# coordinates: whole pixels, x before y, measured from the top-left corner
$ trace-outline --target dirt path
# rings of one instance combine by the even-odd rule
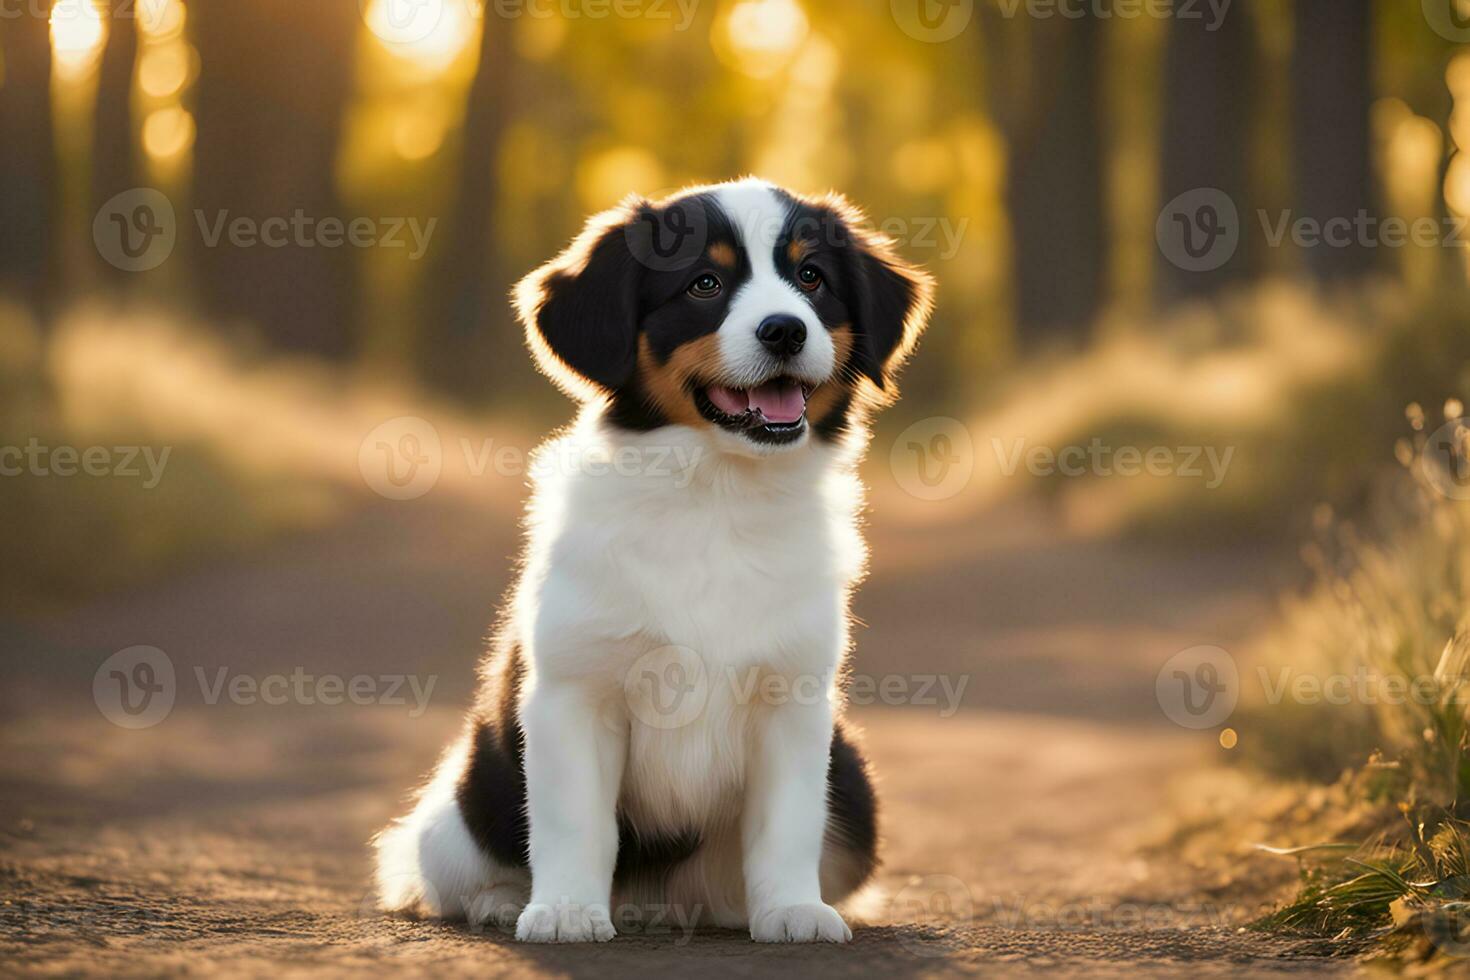
[[[1154,674],[1172,652],[1200,643],[1238,644],[1265,616],[1272,564],[1244,553],[1160,551],[1057,538],[1042,514],[1020,507],[961,524],[874,525],[874,575],[860,598],[859,675],[906,684],[905,707],[874,703],[854,709],[881,780],[887,846],[880,880],[850,910],[862,926],[850,947],[761,948],[734,934],[665,930],[596,947],[538,948],[513,944],[502,934],[385,917],[371,910],[365,843],[452,732],[471,689],[473,660],[514,548],[513,518],[443,504],[377,509],[343,527],[47,621],[0,625],[4,753],[0,753],[0,960],[8,970],[39,974],[382,972],[487,976],[926,975],[1037,971],[1095,975],[1340,972],[1354,967],[1310,943],[1272,940],[1238,930],[1255,911],[1213,900],[1190,871],[1144,845],[1158,834],[1172,775],[1220,761],[1214,738],[1168,726],[1153,701]],[[222,676],[413,674],[434,684],[422,713],[407,705],[207,703]],[[127,731],[105,720],[93,699],[93,675],[110,653],[139,643],[166,650],[178,678],[173,710],[154,727]],[[932,681],[927,705],[917,688],[936,675],[966,686],[957,711]]]

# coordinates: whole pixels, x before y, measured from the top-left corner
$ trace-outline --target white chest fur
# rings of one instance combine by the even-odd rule
[[[560,461],[538,475],[526,572],[517,601],[517,627],[532,666],[530,689],[542,679],[579,686],[610,725],[629,732],[620,804],[637,825],[671,831],[707,824],[713,815],[731,815],[763,714],[786,699],[827,698],[848,644],[846,597],[863,567],[864,554],[855,523],[859,487],[835,449],[813,446],[777,458],[749,459],[720,455],[689,430],[667,429],[607,446],[605,432],[586,419],[541,457]],[[622,467],[571,464],[626,452]]]

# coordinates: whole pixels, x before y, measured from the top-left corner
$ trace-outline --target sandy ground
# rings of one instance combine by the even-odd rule
[[[928,976],[1041,970],[1082,975],[1220,975],[1353,970],[1318,943],[1264,938],[1239,927],[1259,910],[1212,896],[1208,881],[1156,846],[1167,820],[1173,778],[1224,761],[1213,733],[1190,733],[1166,723],[1154,699],[1154,675],[1172,652],[1201,643],[1240,645],[1264,621],[1283,566],[1247,549],[1143,548],[1059,537],[1044,514],[1020,505],[977,519],[913,525],[875,517],[873,574],[860,599],[859,675],[900,678],[911,703],[935,674],[966,685],[957,711],[935,684],[933,704],[864,704],[853,709],[880,777],[886,842],[881,876],[849,909],[856,940],[846,947],[758,947],[739,934],[682,930],[676,922],[598,946],[547,948],[516,945],[503,933],[385,916],[373,910],[366,845],[454,730],[472,688],[472,666],[515,546],[514,517],[435,499],[379,507],[333,529],[42,620],[0,623],[0,901],[0,970],[39,975],[378,973],[497,976]],[[221,671],[260,680],[274,674],[379,678],[404,672],[433,687],[421,712],[406,689],[403,704],[208,703]],[[177,675],[175,706],[159,724],[133,731],[108,722],[93,696],[94,674],[111,653],[140,643],[166,650]]]

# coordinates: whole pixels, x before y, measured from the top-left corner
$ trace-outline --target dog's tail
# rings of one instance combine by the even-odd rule
[[[387,912],[410,912],[415,910],[424,897],[425,885],[418,857],[418,844],[421,836],[416,809],[408,815],[395,820],[372,838],[372,845],[376,852],[375,885],[378,906]]]
[[[458,806],[456,787],[467,760],[468,742],[464,739],[452,744],[440,759],[431,777],[415,794],[412,811],[391,823],[372,839],[376,855],[375,881],[378,906],[386,911],[405,912],[422,911],[439,918],[457,918],[463,915],[464,899],[477,893],[488,871],[488,861],[471,838]]]

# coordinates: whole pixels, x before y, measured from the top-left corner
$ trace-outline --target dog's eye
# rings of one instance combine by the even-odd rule
[[[719,294],[721,287],[720,279],[712,274],[707,273],[697,278],[690,286],[688,290],[689,294],[697,298],[704,299],[712,298]]]
[[[799,270],[797,278],[802,288],[808,291],[813,291],[821,285],[823,280],[821,272],[813,266],[807,264]]]

